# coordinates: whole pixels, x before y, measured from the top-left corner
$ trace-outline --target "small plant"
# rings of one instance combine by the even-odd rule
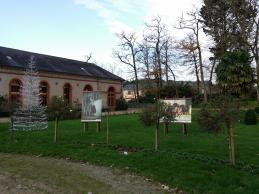
[[[221,127],[221,121],[219,112],[214,109],[211,108],[207,105],[203,105],[203,106],[200,111],[198,119],[198,122],[202,127],[210,132],[214,133],[218,133],[220,131]]]
[[[57,137],[58,123],[61,117],[64,113],[66,109],[66,105],[64,99],[61,97],[53,96],[50,104],[47,109],[48,114],[51,118],[55,118],[55,122],[54,135],[54,141],[56,144],[57,140]]]
[[[251,109],[247,110],[245,114],[244,123],[248,125],[256,125],[257,123],[257,116],[255,111]]]
[[[259,114],[259,106],[254,109],[257,114]]]
[[[116,110],[127,110],[128,108],[128,104],[125,99],[121,98],[119,99],[117,99],[116,102]]]
[[[155,124],[156,122],[157,117],[156,115],[156,111],[154,107],[148,107],[150,108],[146,108],[139,116],[140,121],[146,126],[151,126]]]

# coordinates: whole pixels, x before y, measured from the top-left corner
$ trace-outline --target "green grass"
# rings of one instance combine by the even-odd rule
[[[259,171],[256,167],[247,170],[240,169],[250,165],[259,165],[259,125],[255,126],[247,126],[239,122],[235,128],[235,144],[236,158],[239,168],[234,168],[228,165],[228,148],[226,132],[222,132],[217,135],[209,134],[198,126],[196,121],[197,111],[193,115],[193,120],[192,124],[188,125],[188,136],[182,136],[180,124],[171,124],[168,136],[164,136],[162,128],[160,135],[160,151],[154,153],[154,127],[145,127],[139,122],[138,115],[132,115],[112,116],[110,119],[110,146],[105,146],[105,132],[106,120],[104,117],[101,127],[101,133],[95,133],[95,125],[91,123],[89,131],[82,133],[83,126],[79,120],[63,121],[60,124],[59,136],[58,143],[53,144],[53,131],[54,123],[50,121],[48,130],[40,132],[17,132],[12,135],[8,130],[8,124],[0,124],[0,151],[67,158],[78,161],[87,161],[98,164],[109,166],[115,166],[120,168],[129,170],[169,185],[173,187],[177,187],[191,193],[259,193],[259,174],[251,172],[254,170]],[[134,150],[134,152],[125,155],[118,151],[118,145],[127,149]]]

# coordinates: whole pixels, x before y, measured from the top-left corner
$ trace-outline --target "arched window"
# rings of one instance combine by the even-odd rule
[[[93,91],[93,89],[91,85],[87,85],[84,87],[84,91]]]
[[[11,104],[16,105],[21,102],[20,99],[21,101],[20,96],[20,92],[22,84],[22,82],[18,79],[14,79],[10,81],[9,86],[9,100]]]
[[[63,88],[63,97],[65,101],[66,104],[71,104],[72,100],[72,88],[70,84],[68,83],[66,83]]]
[[[41,103],[43,106],[47,106],[49,98],[49,85],[46,81],[42,81],[41,83],[40,81],[40,91]]]
[[[115,95],[115,91],[114,87],[109,87],[108,92],[108,97],[107,102],[108,106],[115,106],[116,96]]]

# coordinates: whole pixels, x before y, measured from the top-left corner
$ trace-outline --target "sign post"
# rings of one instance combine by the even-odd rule
[[[183,135],[187,135],[187,124],[190,123],[191,123],[192,105],[192,99],[190,98],[179,98],[177,99],[173,99],[161,100],[166,106],[167,112],[170,112],[172,116],[173,115],[174,118],[169,119],[169,122],[172,123],[182,123],[182,131]],[[166,117],[161,117],[160,120],[160,122],[164,122],[165,126],[164,127],[165,134],[169,133],[168,132],[168,119],[164,118]]]
[[[102,99],[101,92],[99,91],[85,91],[84,93],[83,91],[82,104],[82,111],[81,122],[84,123],[84,132],[87,128],[88,131],[88,123],[91,122],[96,122],[96,132],[99,132],[100,130],[101,117],[102,109]]]

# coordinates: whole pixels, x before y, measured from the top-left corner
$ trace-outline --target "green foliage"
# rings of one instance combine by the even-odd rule
[[[189,98],[187,97],[192,97],[193,92],[191,86],[187,83],[183,84],[182,84],[178,86],[177,86],[179,94],[179,97],[185,97]]]
[[[221,130],[223,129],[223,125],[224,123],[227,128],[233,128],[238,119],[238,111],[239,113],[238,106],[238,100],[232,97],[233,96],[226,95],[228,96],[219,96],[215,98],[208,103],[207,104],[203,104],[200,113],[199,112],[198,123],[205,129],[206,129],[211,132],[217,133]]]
[[[67,108],[66,104],[63,98],[62,97],[54,96],[53,96],[51,100],[49,106],[48,104],[47,109],[48,119],[50,120],[54,120],[56,118],[60,119],[64,114],[66,112]]]
[[[239,94],[251,88],[253,83],[254,83],[254,72],[251,66],[250,66],[252,59],[249,54],[250,53],[234,51],[236,52],[226,52],[223,57],[221,61],[216,68],[217,79],[218,85],[222,88],[224,92],[228,92],[232,94]]]
[[[115,110],[127,110],[128,108],[128,104],[125,99],[121,98],[119,99],[117,99],[116,102],[116,106]]]
[[[153,106],[151,107],[145,108],[143,112],[139,114],[139,118],[142,124],[146,126],[150,126],[155,125],[157,118],[156,108]]]
[[[153,91],[148,91],[150,90],[146,91],[144,96],[139,98],[139,102],[142,103],[155,103],[156,93]]]
[[[257,107],[254,109],[257,114],[259,114],[259,107]]]
[[[206,130],[213,133],[218,133],[222,128],[222,121],[220,113],[212,107],[207,104],[202,104],[202,107],[199,113],[198,119],[198,123]]]
[[[254,1],[241,0],[237,1],[233,0],[204,0],[203,5],[200,11],[204,25],[203,29],[205,33],[211,36],[215,43],[212,47],[211,50],[215,58],[221,60],[226,51],[240,50],[241,49],[246,50],[248,46],[247,42],[248,40],[249,34],[252,28],[251,27],[253,24],[253,18],[256,13],[256,6],[252,6],[251,3]]]
[[[161,90],[161,94],[160,92],[161,98],[176,98],[177,96],[176,90],[177,90],[178,94],[178,97],[192,97],[193,93],[191,86],[187,83],[183,84],[184,83],[177,85],[176,89],[175,86],[174,85],[164,86]]]
[[[72,105],[67,105],[62,97],[53,96],[53,97],[50,104],[47,106],[48,120],[55,120],[55,118],[58,118],[58,120],[77,119],[79,119],[81,116],[81,106],[78,102],[74,102],[76,103]]]
[[[150,126],[156,124],[157,121],[158,123],[158,118],[163,118],[164,123],[165,122],[169,122],[169,123],[175,119],[176,115],[173,108],[172,109],[172,105],[165,103],[161,101],[157,101],[153,106],[150,106],[143,111],[139,116],[141,122],[146,126]]]
[[[251,109],[250,109],[246,111],[244,119],[244,123],[248,125],[256,125],[257,123],[257,116],[255,111]]]

